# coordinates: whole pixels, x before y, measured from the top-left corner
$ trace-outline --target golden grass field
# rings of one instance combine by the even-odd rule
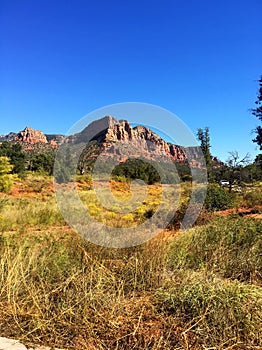
[[[19,339],[26,342],[76,350],[121,349],[262,349],[262,258],[261,219],[239,214],[237,209],[245,207],[254,209],[261,214],[261,186],[237,196],[230,212],[225,216],[209,213],[203,210],[195,227],[185,231],[179,231],[180,209],[187,200],[190,190],[187,184],[183,184],[176,223],[153,239],[139,246],[119,249],[101,247],[86,241],[66,224],[57,206],[51,176],[29,175],[23,180],[17,180],[10,194],[0,194],[0,322],[1,336]],[[79,194],[91,216],[110,225],[120,227],[137,224],[147,219],[149,213],[154,212],[161,201],[161,185],[149,185],[145,201],[133,212],[119,216],[113,211],[105,212],[97,201],[89,183],[79,177],[77,183]],[[111,188],[115,196],[124,203],[130,196],[129,184],[112,182]]]

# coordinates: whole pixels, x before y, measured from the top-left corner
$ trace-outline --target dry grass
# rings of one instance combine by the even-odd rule
[[[262,257],[261,253],[262,243],[262,239],[261,235],[262,229],[262,221],[255,219],[236,216],[234,217],[222,217],[218,218],[208,225],[204,227],[194,228],[181,235],[172,243],[171,250],[171,265],[176,269],[188,269],[197,270],[204,269],[214,272],[222,277],[235,280],[262,285]]]
[[[252,219],[238,218],[218,218],[206,225],[183,232],[167,232],[138,247],[122,249],[108,249],[88,243],[66,226],[57,209],[53,195],[43,189],[39,192],[33,190],[29,198],[20,198],[17,193],[0,200],[1,215],[0,256],[0,327],[2,336],[18,338],[26,342],[33,342],[62,348],[79,350],[116,349],[162,349],[260,349],[262,345],[260,333],[262,316],[261,267],[261,223]],[[88,203],[94,194],[86,189],[81,191]],[[114,188],[121,195],[122,191],[116,184]],[[152,187],[151,193],[156,193],[156,188]],[[152,196],[147,201],[154,201]]]

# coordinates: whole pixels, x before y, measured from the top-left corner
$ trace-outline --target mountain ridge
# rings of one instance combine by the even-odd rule
[[[118,120],[112,116],[106,116],[92,122],[80,132],[67,136],[59,134],[44,134],[42,131],[33,129],[27,125],[24,130],[17,133],[12,132],[4,136],[0,136],[0,142],[6,141],[11,142],[19,142],[22,146],[23,150],[28,151],[39,148],[42,153],[44,149],[57,149],[59,145],[64,143],[69,145],[72,144],[74,145],[81,144],[85,145],[85,157],[93,160],[101,153],[107,153],[107,157],[113,158],[120,161],[126,160],[130,157],[143,157],[147,159],[166,159],[167,161],[186,162],[189,153],[185,151],[190,149],[190,157],[193,161],[194,165],[198,167],[197,160],[199,157],[197,147],[186,148],[166,141],[155,132],[146,126],[140,125],[132,126],[126,119]],[[120,144],[125,152],[124,156],[119,149]]]

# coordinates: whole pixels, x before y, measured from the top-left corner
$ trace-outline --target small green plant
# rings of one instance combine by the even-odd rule
[[[13,176],[9,173],[12,171],[13,167],[14,166],[10,164],[10,159],[7,157],[4,156],[0,157],[0,192],[2,192],[9,193],[13,186]]]
[[[243,196],[243,204],[248,207],[252,207],[262,205],[262,191],[261,187],[257,187],[259,188],[256,188],[249,190],[246,191]]]
[[[0,197],[0,210],[1,210],[5,207],[6,207],[9,201],[8,198],[4,197]]]
[[[82,175],[77,174],[79,175],[76,175],[75,180],[76,181],[82,184],[91,184],[92,180],[92,178],[91,174],[87,173]]]

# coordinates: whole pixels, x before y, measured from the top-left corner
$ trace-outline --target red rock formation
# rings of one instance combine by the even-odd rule
[[[106,149],[110,148],[110,154],[118,158],[119,152],[119,144],[127,145],[128,156],[137,157],[154,158],[165,158],[180,161],[185,161],[185,156],[182,147],[168,143],[147,127],[141,126],[132,127],[127,120],[121,120],[123,121],[113,123],[105,130],[103,140],[102,142],[105,150]]]
[[[50,140],[49,143],[53,148],[57,148],[58,146],[57,142],[53,140]]]
[[[86,161],[95,160],[101,152],[107,157],[119,161],[123,161],[129,158],[144,158],[154,160],[184,162],[189,161],[195,168],[200,165],[199,160],[201,156],[198,151],[197,147],[192,147],[186,148],[167,142],[154,132],[148,128],[140,125],[133,128],[127,120],[118,120],[111,116],[107,116],[98,120],[94,121],[79,133],[70,136],[56,135],[45,135],[40,131],[28,127],[16,134],[12,133],[6,136],[0,137],[0,142],[6,140],[20,142],[25,150],[31,150],[36,149],[40,152],[46,149],[56,149],[61,143],[72,144],[86,144],[85,155]]]
[[[32,144],[39,143],[39,142],[44,143],[48,143],[48,142],[45,135],[40,131],[39,130],[35,130],[27,126],[24,130],[19,132],[14,138],[14,141],[18,141],[25,142]]]

